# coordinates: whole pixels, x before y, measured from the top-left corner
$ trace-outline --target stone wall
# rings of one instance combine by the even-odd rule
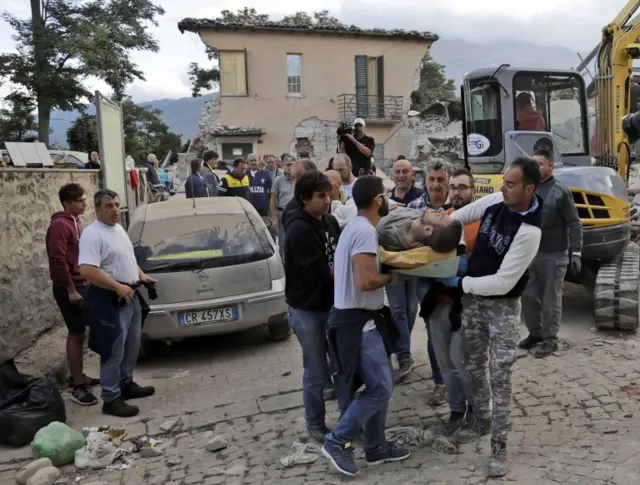
[[[96,219],[91,196],[99,187],[99,172],[94,170],[18,169],[0,169],[0,206],[2,210],[0,217],[0,363],[17,355],[31,346],[42,335],[62,325],[60,314],[52,296],[45,242],[46,231],[53,213],[61,210],[58,194],[58,189],[66,183],[75,182],[81,184],[90,196],[86,212],[82,220],[84,226]],[[136,203],[145,203],[146,191],[140,190],[129,194],[131,210],[135,209]],[[39,358],[47,360],[49,352],[40,352]],[[141,186],[145,187],[146,179],[140,172]],[[53,354],[59,354],[58,349],[51,349]],[[41,363],[40,367],[46,367],[47,363]],[[63,340],[59,345],[64,346]]]

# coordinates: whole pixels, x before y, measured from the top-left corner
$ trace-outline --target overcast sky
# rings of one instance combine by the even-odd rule
[[[365,27],[399,28],[407,30],[427,30],[446,38],[457,38],[477,42],[520,40],[543,45],[561,45],[580,52],[590,51],[598,42],[601,28],[612,20],[628,0],[537,0],[530,2],[521,2],[522,7],[517,8],[515,0],[395,0],[391,2],[384,0],[308,0],[302,3],[307,11],[327,9],[344,23]],[[300,1],[282,0],[275,11],[275,1],[257,0],[239,3],[229,0],[219,0],[214,3],[200,0],[158,0],[166,11],[157,28],[152,29],[160,44],[160,54],[138,53],[132,56],[146,74],[147,82],[136,82],[128,89],[135,101],[141,101],[189,96],[190,92],[187,70],[190,62],[207,63],[203,45],[197,35],[188,32],[181,34],[177,28],[177,22],[186,17],[198,17],[215,18],[222,9],[235,10],[244,6],[254,7],[261,13],[268,13],[275,19],[300,10]],[[29,17],[29,2],[22,0],[1,0],[2,7],[19,16]],[[14,47],[9,26],[0,19],[0,51],[13,51]],[[108,91],[101,83],[89,81],[90,88]]]

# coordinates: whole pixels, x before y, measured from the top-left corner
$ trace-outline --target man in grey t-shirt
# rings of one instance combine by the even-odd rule
[[[283,250],[284,234],[284,228],[282,224],[282,216],[284,209],[288,203],[292,200],[294,193],[295,182],[291,176],[291,168],[293,163],[293,159],[289,159],[283,166],[284,174],[277,177],[273,182],[270,203],[270,209],[272,221],[272,233],[277,232],[278,241],[281,259],[284,260]]]
[[[329,316],[328,344],[331,349],[333,364],[336,371],[334,378],[340,406],[344,412],[333,431],[326,435],[322,451],[336,469],[344,474],[354,476],[358,470],[354,460],[352,441],[363,426],[365,458],[368,465],[407,459],[410,454],[409,450],[388,442],[384,436],[388,406],[393,389],[393,380],[385,344],[377,326],[381,318],[381,310],[384,305],[384,287],[393,280],[393,276],[380,274],[376,225],[389,210],[386,190],[380,177],[364,176],[357,180],[353,189],[353,198],[359,213],[345,228],[340,237],[334,256],[334,305]],[[365,384],[365,388],[356,399],[352,399],[355,376]]]

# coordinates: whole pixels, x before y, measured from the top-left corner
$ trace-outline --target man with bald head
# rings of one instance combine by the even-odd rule
[[[411,352],[410,337],[418,311],[417,289],[418,279],[408,277],[386,286],[386,292],[391,312],[400,332],[400,338],[397,345],[398,349],[397,357],[399,368],[394,378],[400,379],[409,373],[414,364]],[[391,176],[396,186],[389,191],[389,198],[394,201],[406,206],[411,202],[419,198],[424,194],[423,190],[415,186],[415,177],[413,167],[410,161],[403,158],[394,163]]]
[[[295,183],[302,174],[313,170],[317,170],[317,167],[315,163],[308,159],[298,159],[292,165],[290,174],[295,186]],[[299,204],[293,197],[287,204],[284,209],[281,219],[282,225],[286,233],[286,231],[288,218],[295,210],[299,208]]]
[[[332,203],[332,207],[334,201],[341,203],[345,203],[346,199],[341,189],[342,182],[340,173],[337,171],[332,169],[325,172],[325,173],[331,182],[333,188],[330,196]]]
[[[352,195],[352,190],[355,183],[356,179],[352,172],[352,163],[350,157],[343,153],[338,153],[333,160],[333,169],[340,173],[342,182],[342,190],[348,200]]]
[[[405,159],[399,159],[394,163],[392,171],[392,179],[396,186],[390,191],[389,196],[391,199],[406,206],[411,202],[424,194],[425,191],[415,186],[415,175],[411,162]]]

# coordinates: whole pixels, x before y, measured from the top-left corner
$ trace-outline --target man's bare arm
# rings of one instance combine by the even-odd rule
[[[272,227],[276,228],[277,224],[277,215],[276,198],[277,192],[273,191],[272,190],[270,197],[270,206],[272,221]]]
[[[371,253],[360,253],[352,257],[355,284],[357,289],[361,291],[373,291],[386,285],[392,282],[393,276],[379,274],[376,267],[376,255]]]

